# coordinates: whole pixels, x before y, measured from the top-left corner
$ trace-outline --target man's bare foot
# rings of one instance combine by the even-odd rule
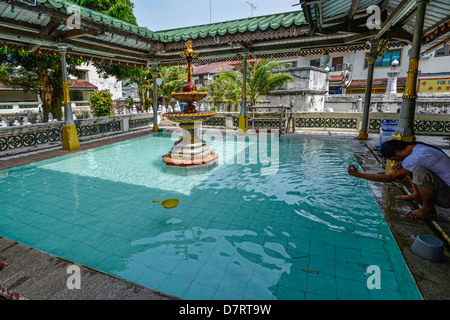
[[[422,203],[422,199],[420,195],[418,194],[409,194],[411,195],[397,196],[396,195],[396,199],[408,201],[415,201],[419,203]]]
[[[435,208],[431,209],[430,209],[422,207],[418,209],[407,213],[406,214],[410,217],[416,219],[432,219],[436,217],[437,215]]]

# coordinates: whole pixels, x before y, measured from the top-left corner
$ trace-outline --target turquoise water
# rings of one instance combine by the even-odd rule
[[[347,166],[357,162],[347,142],[319,140],[284,139],[270,145],[272,160],[261,165],[253,152],[254,142],[247,152],[247,163],[237,163],[242,147],[233,152],[235,137],[227,137],[226,147],[217,139],[207,140],[221,155],[221,163],[210,171],[190,175],[181,175],[165,169],[161,158],[174,144],[169,135],[144,137],[6,170],[0,172],[0,235],[18,242],[184,299],[258,299],[262,300],[313,299],[416,299],[420,296],[379,208],[366,182],[347,175]],[[369,289],[367,267],[378,265],[380,289]],[[166,210],[151,200],[163,200],[169,198],[180,198],[180,204],[176,209]],[[263,175],[261,169],[269,169]]]

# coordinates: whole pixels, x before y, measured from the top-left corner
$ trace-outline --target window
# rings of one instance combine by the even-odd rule
[[[84,101],[83,92],[79,91],[71,91],[70,93],[70,97],[71,101]]]
[[[313,59],[315,60],[310,60],[310,66],[316,67],[320,67],[320,59]]]
[[[450,45],[447,45],[435,51],[435,57],[448,56],[450,56]]]
[[[393,61],[396,60],[400,63],[401,63],[401,50],[399,49],[400,50],[395,50],[386,52],[383,57],[378,57],[378,58],[375,63],[375,68],[380,67],[390,67]],[[367,53],[366,55],[365,68],[368,68]]]
[[[334,57],[332,60],[332,71],[342,71],[343,69],[343,57]]]
[[[19,105],[19,109],[34,109],[40,107],[37,105]]]
[[[0,105],[0,110],[12,110],[13,108],[13,106],[9,105]]]
[[[284,68],[293,68],[297,67],[297,62],[282,62]]]

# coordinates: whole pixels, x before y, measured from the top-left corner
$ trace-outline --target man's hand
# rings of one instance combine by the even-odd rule
[[[348,169],[348,174],[352,176],[356,176],[359,173],[357,169],[354,165],[350,165]]]
[[[398,172],[403,169],[402,162],[395,162],[395,163],[392,167],[392,172]]]

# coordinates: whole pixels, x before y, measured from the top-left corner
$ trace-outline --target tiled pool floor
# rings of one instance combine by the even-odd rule
[[[342,232],[328,221],[315,221],[308,215],[309,209],[294,210],[288,219],[277,219],[277,214],[293,209],[286,203],[260,201],[258,208],[245,206],[254,194],[239,191],[243,201],[230,206],[229,200],[238,194],[223,194],[210,185],[203,186],[197,196],[176,194],[185,206],[182,215],[170,214],[160,208],[149,216],[142,204],[142,197],[152,192],[145,187],[90,177],[81,179],[69,173],[43,171],[41,179],[59,181],[54,191],[25,184],[11,193],[9,204],[5,206],[9,211],[30,209],[30,201],[42,203],[14,222],[21,224],[21,228],[9,228],[5,221],[0,229],[10,233],[9,238],[20,237],[20,229],[27,228],[29,245],[39,244],[45,252],[53,250],[59,256],[72,255],[74,261],[100,269],[105,268],[115,269],[114,274],[156,289],[179,296],[186,296],[190,299],[202,299],[206,291],[215,299],[279,299],[400,299],[397,280],[389,261],[385,261],[386,244],[363,234]],[[382,265],[384,291],[368,290],[366,268],[374,264]],[[74,181],[80,186],[85,183],[90,186],[89,193],[73,189]],[[206,217],[198,214],[198,208],[214,207]],[[131,247],[135,250],[124,255],[119,254],[122,247]],[[108,203],[128,203],[117,206],[112,211]],[[27,190],[28,201],[23,200],[23,190]],[[42,237],[41,230],[49,231],[50,235]],[[44,196],[49,193],[57,194],[55,198]],[[105,190],[100,198],[96,191]],[[58,221],[64,221],[65,226],[58,225]],[[127,260],[126,269],[120,266]],[[47,244],[53,246],[51,250],[46,249]],[[206,250],[210,254],[202,256]],[[71,250],[78,247],[84,250]],[[163,195],[172,196],[165,191]],[[243,224],[250,228],[243,229]]]

